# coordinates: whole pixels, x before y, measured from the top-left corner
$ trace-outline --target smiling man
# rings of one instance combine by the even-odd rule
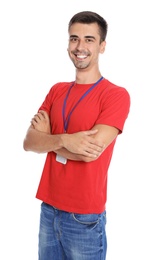
[[[39,260],[46,260],[50,259],[57,260],[65,259],[70,260],[105,260],[107,248],[106,227],[107,174],[114,148],[118,135],[121,134],[130,109],[130,96],[126,89],[111,82],[102,75],[99,66],[99,56],[104,53],[106,45],[107,23],[99,14],[89,11],[85,11],[75,14],[70,20],[68,29],[69,35],[68,54],[76,69],[76,74],[74,82],[60,82],[52,86],[45,99],[40,106],[36,115],[32,118],[30,126],[25,137],[23,145],[25,150],[40,153],[47,153],[46,159],[36,196],[36,198],[42,201],[41,208],[39,236]]]

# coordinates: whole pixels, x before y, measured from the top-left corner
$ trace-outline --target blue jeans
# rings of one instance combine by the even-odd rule
[[[43,202],[42,201],[41,208],[40,220],[39,239],[39,260],[105,260],[106,258],[107,243],[105,227],[106,221],[106,211],[101,214],[80,214],[70,213],[63,211],[57,209]]]

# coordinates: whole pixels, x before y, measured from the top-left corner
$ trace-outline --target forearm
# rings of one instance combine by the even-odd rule
[[[75,153],[75,154],[71,152],[70,153],[67,149],[63,148],[60,148],[62,149],[55,150],[54,152],[59,155],[62,156],[67,159],[70,160],[80,161],[81,159],[80,160],[81,155]]]
[[[69,160],[80,161],[86,162],[90,162],[95,160],[99,157],[90,157],[79,154],[74,153],[70,152],[66,149],[64,148],[62,148],[58,150],[53,151],[55,152],[55,153]]]
[[[39,153],[45,153],[59,149],[63,147],[63,143],[62,140],[61,135],[53,135],[43,132],[37,130],[31,127],[30,127],[27,132],[25,139],[24,138],[23,146],[26,151],[31,151]]]

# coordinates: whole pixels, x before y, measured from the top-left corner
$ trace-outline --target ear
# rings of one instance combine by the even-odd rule
[[[100,52],[101,54],[104,53],[106,45],[106,41],[102,41],[100,45]]]

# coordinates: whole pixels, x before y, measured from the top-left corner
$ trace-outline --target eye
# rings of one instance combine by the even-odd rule
[[[94,40],[93,38],[87,38],[86,41],[87,43],[91,43],[95,41]]]
[[[71,42],[77,42],[78,40],[78,38],[74,37],[72,37],[68,40]]]

